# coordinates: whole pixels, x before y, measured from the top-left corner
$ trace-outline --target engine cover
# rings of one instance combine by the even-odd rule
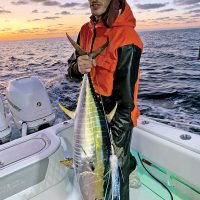
[[[54,113],[46,90],[39,78],[35,76],[30,76],[32,77],[24,77],[20,78],[10,81],[8,86],[7,89],[7,98],[10,110],[19,129],[20,128],[21,128],[22,123],[26,123],[28,127],[28,132],[34,132],[40,129],[41,126],[50,125],[52,125],[55,119],[55,113]]]

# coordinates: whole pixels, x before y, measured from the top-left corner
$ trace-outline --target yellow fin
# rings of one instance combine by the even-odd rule
[[[73,166],[73,158],[68,158],[64,160],[59,161],[61,162],[60,163],[69,168],[72,168]]]
[[[59,106],[62,111],[68,116],[72,119],[76,118],[75,117],[75,112],[69,110],[59,103],[58,104]]]
[[[108,114],[107,113],[107,118],[108,122],[112,122],[111,121],[115,114],[117,107],[118,104],[116,102],[116,104],[112,111]]]

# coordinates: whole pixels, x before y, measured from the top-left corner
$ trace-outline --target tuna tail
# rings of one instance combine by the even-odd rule
[[[87,54],[74,40],[69,36],[67,32],[66,31],[66,35],[68,39],[72,45],[76,50],[79,56],[86,55]]]
[[[76,118],[75,117],[75,112],[69,110],[59,103],[58,104],[59,106],[62,111],[68,116],[72,119]]]
[[[93,52],[89,53],[88,53],[79,46],[68,34],[67,32],[66,35],[68,39],[72,45],[75,49],[79,56],[86,55],[87,55],[93,59],[97,57],[99,55],[100,55],[103,50],[107,47],[109,43],[108,38],[107,39],[107,40],[104,45],[103,45],[99,48]]]

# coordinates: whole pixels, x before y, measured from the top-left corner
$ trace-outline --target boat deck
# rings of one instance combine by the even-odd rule
[[[58,199],[59,200],[81,200],[74,178],[74,173],[73,169],[64,167],[59,161],[64,159],[64,154],[67,153],[67,157],[73,157],[73,126],[68,123],[63,123],[50,128],[14,141],[13,142],[3,145],[0,149],[1,154],[2,152],[1,159],[9,165],[5,169],[1,167],[0,174],[0,200],[41,200],[45,199],[52,200]],[[144,157],[132,148],[131,152],[136,159],[138,164],[137,168],[138,174],[142,184],[139,188],[130,188],[130,200],[200,200],[200,192],[192,185],[182,179],[156,163],[151,161],[148,157]],[[6,155],[2,156],[5,149],[10,146],[15,149],[15,155],[7,157]],[[28,145],[32,140],[35,148],[31,148],[37,153],[32,153],[27,157],[27,148],[30,152],[29,146],[33,146],[32,143],[24,148],[25,142],[26,141]],[[151,167],[144,163],[144,159],[151,162]],[[40,172],[41,166],[47,166],[44,168],[45,172]],[[46,146],[43,148],[41,141],[45,141]],[[41,180],[41,174],[44,174],[44,180]],[[149,172],[155,176],[158,180],[150,175]],[[29,179],[23,179],[28,175],[29,175]],[[35,147],[39,147],[39,152]],[[163,155],[162,159],[167,159]],[[120,200],[125,200],[122,196]],[[17,155],[18,160],[14,159]],[[139,139],[137,143],[141,142]],[[156,155],[159,153],[157,150]],[[31,169],[35,166],[34,170]],[[10,162],[11,159],[14,162]],[[26,188],[24,186],[26,182]]]
[[[134,155],[136,159],[138,164],[137,168],[137,172],[142,184],[141,185],[139,188],[130,188],[130,200],[192,200],[190,199],[185,197],[180,194],[177,194],[173,188],[166,184],[162,183],[162,184],[157,180],[155,179],[149,174],[141,163],[139,156],[138,158],[138,154],[136,151],[132,150],[132,154]]]

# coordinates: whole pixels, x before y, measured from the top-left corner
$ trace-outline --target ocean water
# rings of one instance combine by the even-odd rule
[[[174,121],[180,121],[184,123],[191,123],[196,125],[200,125],[200,60],[197,59],[198,55],[198,49],[200,45],[200,29],[190,29],[168,30],[145,32],[139,32],[145,46],[141,61],[141,74],[139,96],[139,106],[142,114],[154,118],[162,119],[169,124],[195,133],[200,134],[200,129],[185,125],[176,124]],[[0,94],[3,100],[11,127],[15,126],[11,115],[9,112],[5,94],[7,86],[10,80],[24,76],[31,76],[36,75],[42,80],[48,92],[52,104],[57,116],[55,124],[68,119],[58,107],[58,102],[62,103],[70,109],[75,109],[80,86],[79,82],[64,78],[67,71],[67,61],[73,51],[73,49],[66,38],[54,38],[52,39],[41,39],[17,41],[5,42],[0,42]]]

